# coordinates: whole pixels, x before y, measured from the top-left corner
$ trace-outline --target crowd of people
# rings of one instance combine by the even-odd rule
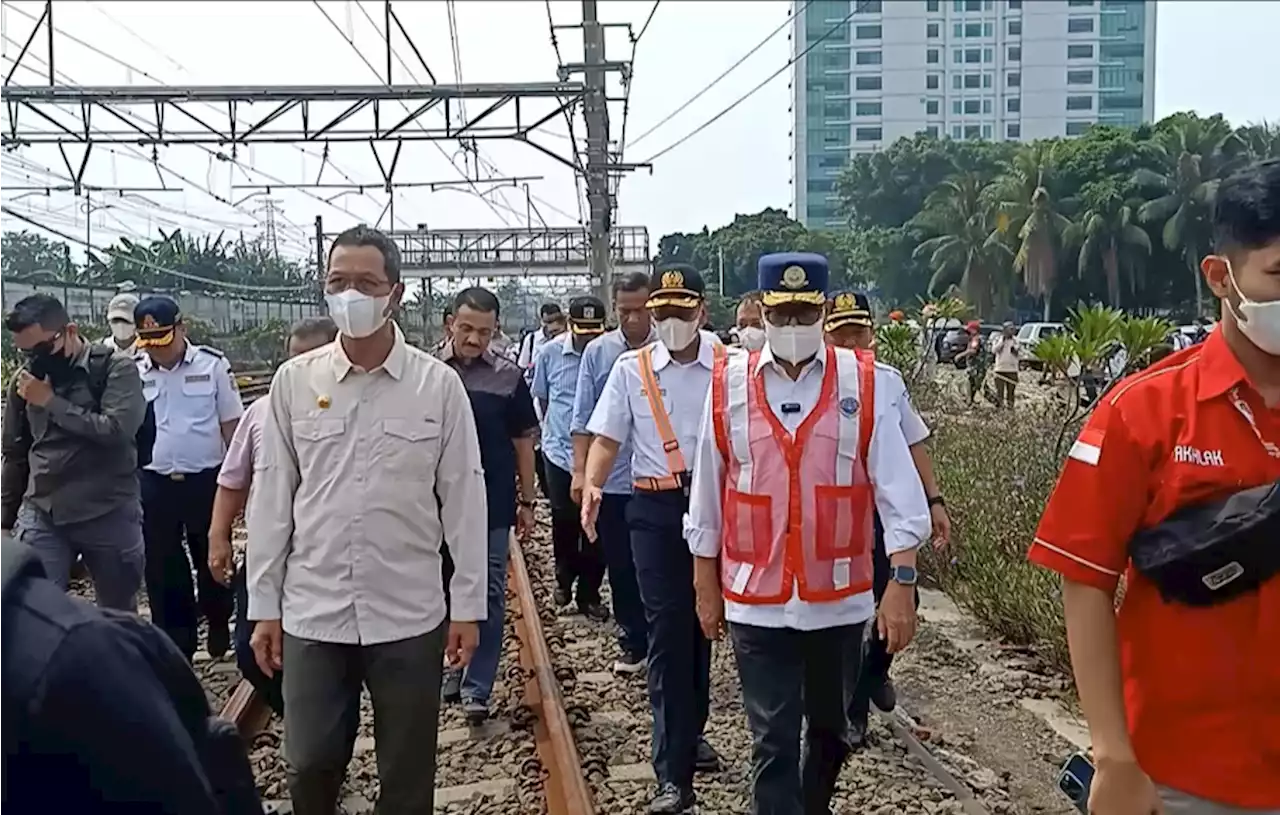
[[[551,504],[556,605],[617,626],[616,673],[645,676],[652,715],[653,815],[693,811],[698,777],[725,763],[706,737],[712,641],[731,640],[752,747],[750,782],[754,815],[826,814],[845,758],[866,743],[869,711],[897,705],[889,664],[916,633],[918,547],[950,545],[952,523],[925,443],[930,434],[897,370],[876,360],[873,308],[862,292],[830,292],[827,258],[794,251],[761,256],[757,290],[741,299],[730,344],[707,330],[706,282],[694,267],[672,263],[614,280],[609,304],[590,294],[542,307],[539,327],[517,345],[505,339],[497,296],[476,286],[454,296],[444,341],[430,352],[413,346],[393,319],[404,293],[398,249],[386,235],[362,225],[332,242],[324,284],[329,317],[299,322],[268,394],[244,411],[227,358],[217,350],[188,342],[179,306],[167,297],[120,295],[109,306],[110,337],[89,344],[57,300],[38,294],[16,304],[5,324],[27,361],[6,391],[3,444],[5,803],[71,806],[83,812],[245,813],[258,807],[244,757],[211,750],[217,728],[189,666],[201,642],[215,660],[232,649],[245,676],[283,720],[290,797],[298,815],[334,814],[357,732],[361,689],[372,698],[381,813],[422,815],[434,809],[436,735],[441,704],[459,704],[473,725],[484,722],[501,659],[509,541],[531,535],[539,491]],[[1072,662],[1097,765],[1087,808],[1098,815],[1280,813],[1280,549],[1280,161],[1247,168],[1219,186],[1204,278],[1223,306],[1220,327],[1108,391],[1075,442],[1030,549],[1030,560],[1060,573]],[[993,352],[1002,403],[1012,405],[1019,347],[1007,325]],[[99,612],[64,594],[77,558],[92,576]],[[231,532],[242,512],[248,525],[243,566],[237,567]],[[153,627],[129,616],[145,586]]]

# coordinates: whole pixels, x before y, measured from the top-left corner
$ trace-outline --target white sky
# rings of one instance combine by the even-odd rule
[[[312,2],[60,2],[55,3],[56,61],[61,83],[88,84],[352,85],[381,83]],[[621,186],[619,224],[647,226],[653,246],[664,233],[722,226],[736,214],[789,205],[788,71],[739,107],[656,162],[652,174],[637,172]],[[1280,2],[1165,0],[1159,6],[1156,115],[1187,109],[1223,113],[1235,123],[1279,118],[1280,50],[1273,39],[1280,28]],[[786,0],[704,2],[665,0],[638,46],[628,128],[632,140],[663,118],[787,20]],[[544,2],[459,1],[456,9],[463,82],[554,82],[556,65]],[[129,200],[92,214],[92,241],[101,246],[118,235],[182,227],[215,233],[221,223],[254,234],[261,195],[234,209],[188,187],[186,192],[146,194],[168,212]],[[691,107],[627,150],[624,160],[641,161],[685,136],[788,62],[788,27]],[[572,225],[579,217],[572,172],[523,144],[481,141],[482,156],[506,176],[544,176],[531,185],[539,211],[551,225]],[[328,232],[377,219],[387,201],[384,192],[344,195],[337,201],[350,215],[296,191],[273,192],[292,228],[284,231],[286,252],[301,255],[320,214]],[[65,172],[56,147],[32,146],[3,159],[6,204],[77,236],[85,234],[83,203],[63,194],[18,197],[11,187],[25,183],[23,161]],[[395,193],[397,226],[500,227],[503,221],[477,196],[455,191],[406,190]],[[455,81],[446,4],[432,0],[400,0],[394,7],[440,82]],[[160,162],[233,202],[251,193],[229,187],[249,183],[242,170],[212,159],[201,147],[161,147]],[[146,149],[141,160],[122,147],[97,147],[87,166],[86,183],[119,186],[159,186]],[[321,166],[318,144],[305,147],[311,157],[290,146],[260,145],[242,151],[239,161],[289,182],[313,182]],[[352,1],[330,0],[321,4],[380,72],[386,60],[382,38]],[[440,152],[427,142],[404,146],[395,179],[431,182],[459,177]],[[41,2],[3,2],[3,66],[7,72],[43,6]],[[381,176],[366,144],[341,144],[331,148],[331,162],[358,182],[378,183]],[[602,22],[631,22],[638,32],[653,3],[606,0],[599,3]],[[42,32],[24,62],[42,74],[19,68],[15,84],[42,84],[47,50]],[[524,225],[524,192],[508,189],[503,197],[513,211],[503,214],[512,226]],[[557,24],[580,21],[580,4],[559,0],[551,5]],[[565,153],[568,147],[564,121],[548,127],[541,143]],[[581,60],[581,33],[560,31],[564,60]],[[625,60],[630,50],[624,31],[611,32],[607,57]],[[154,80],[92,52],[66,35],[78,38],[150,75]],[[422,79],[425,74],[398,33],[394,48]],[[363,6],[381,27],[382,3],[365,0]],[[272,108],[264,103],[240,114],[243,120],[262,116]],[[622,105],[612,105],[614,137],[618,135]],[[313,109],[315,120],[338,110],[328,105]],[[204,108],[211,121],[226,122],[226,114]],[[411,81],[397,62],[396,83]],[[442,117],[434,111],[424,120],[434,126]],[[343,180],[331,167],[323,180]],[[456,154],[456,143],[444,142],[445,153]],[[6,216],[4,229],[22,227]],[[133,111],[151,120],[145,107]]]

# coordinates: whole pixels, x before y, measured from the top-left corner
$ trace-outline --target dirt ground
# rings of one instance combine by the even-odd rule
[[[1076,810],[1056,786],[1057,769],[1077,747],[1071,743],[1085,738],[1065,710],[1072,705],[1069,679],[1047,669],[1034,653],[993,642],[972,620],[956,610],[949,601],[932,593],[921,606],[922,626],[913,644],[894,661],[893,672],[901,709],[916,723],[915,733],[992,811],[1031,815],[1070,815]],[[1062,708],[1062,716],[1052,723],[1027,708]],[[1058,730],[1073,738],[1070,742]]]

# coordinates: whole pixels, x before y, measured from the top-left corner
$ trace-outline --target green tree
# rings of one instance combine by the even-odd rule
[[[1068,243],[1078,247],[1078,271],[1081,278],[1086,277],[1091,269],[1098,267],[1102,269],[1109,305],[1117,308],[1122,305],[1122,288],[1131,296],[1140,288],[1146,262],[1152,251],[1151,241],[1147,233],[1137,225],[1133,208],[1125,202],[1116,184],[1104,181],[1087,185],[1081,194],[1086,208],[1079,220],[1068,232]]]
[[[1012,253],[995,232],[992,210],[983,194],[984,186],[976,174],[970,173],[950,178],[929,195],[922,210],[913,222],[930,236],[916,247],[913,257],[926,260],[934,273],[928,284],[929,294],[940,294],[951,286],[959,286],[966,301],[974,305],[979,315],[990,318],[1006,309],[1011,297],[1012,279],[1009,273]]]
[[[68,245],[60,241],[54,241],[32,232],[24,230],[19,232],[5,232],[0,240],[0,272],[6,277],[14,276],[25,277],[40,273],[51,273],[65,279],[74,277],[80,269],[70,263]]]

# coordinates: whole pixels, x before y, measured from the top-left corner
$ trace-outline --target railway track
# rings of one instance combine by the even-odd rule
[[[642,813],[654,783],[649,761],[650,720],[644,676],[615,676],[610,669],[616,653],[612,623],[599,624],[552,608],[553,565],[544,525],[532,542],[511,547],[503,668],[491,700],[492,719],[481,727],[469,728],[456,705],[442,709],[437,765],[437,811],[459,815],[578,815]],[[983,814],[1005,810],[1003,806],[989,807],[914,735],[911,721],[900,714],[882,716],[873,729],[872,744],[849,758],[839,784],[832,811],[890,815]],[[724,758],[721,772],[699,776],[696,786],[702,815],[737,815],[749,810],[750,740],[729,646],[717,644],[713,659],[711,715],[706,736]],[[230,695],[221,711],[249,739],[262,793],[287,808],[279,746],[281,728],[243,682]],[[350,815],[369,813],[377,793],[368,699],[364,699],[361,734],[344,794],[344,810]],[[207,670],[226,670],[224,661]]]

